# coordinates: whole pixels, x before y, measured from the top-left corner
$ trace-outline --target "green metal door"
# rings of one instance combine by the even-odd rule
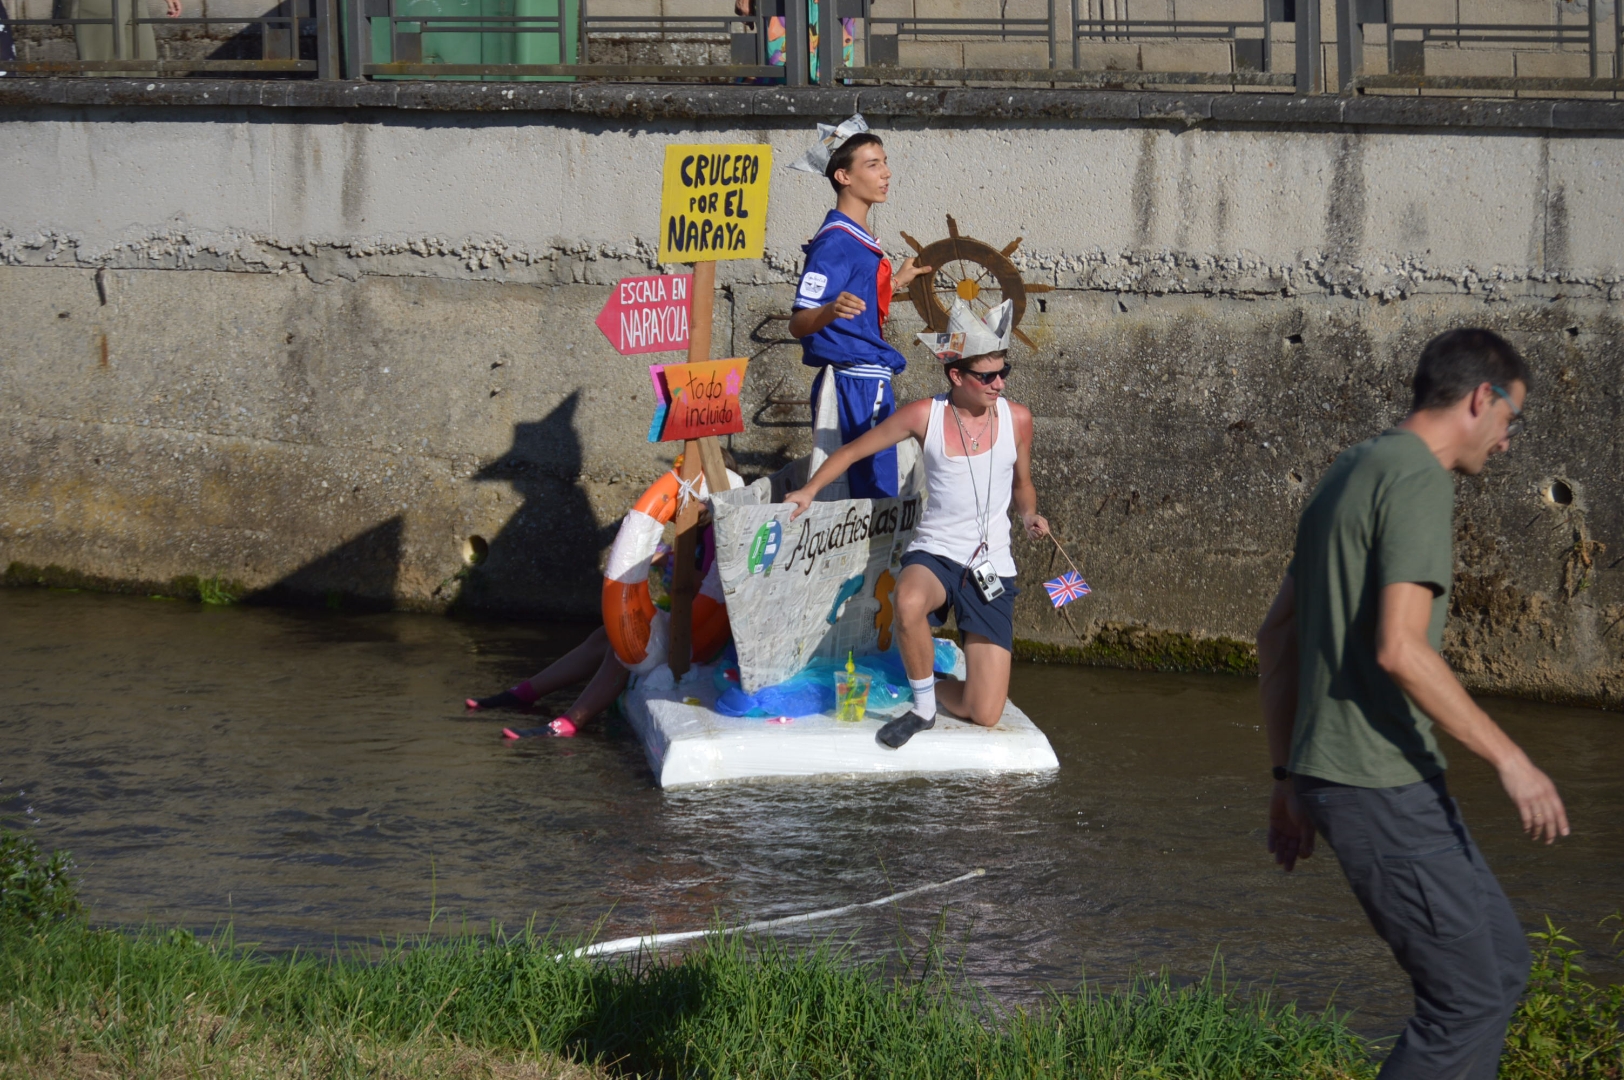
[[[392,35],[388,17],[369,16],[372,63],[394,62],[399,41],[401,61],[451,65],[538,64],[568,64],[577,62],[579,43],[579,0],[394,0],[395,16],[450,17],[470,19],[467,30],[450,30],[443,24],[424,33],[422,22],[396,21]],[[425,78],[467,81],[573,81],[573,76],[461,75],[431,76],[383,75],[380,79],[408,79]],[[384,11],[383,0],[339,0],[346,14],[350,4],[360,2],[368,13]],[[474,19],[512,17],[538,20],[530,23],[494,23],[489,31]],[[347,32],[350,23],[347,17],[340,20]],[[534,29],[516,29],[528,25]]]

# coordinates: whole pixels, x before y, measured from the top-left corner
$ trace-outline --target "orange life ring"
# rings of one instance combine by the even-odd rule
[[[664,527],[678,512],[681,483],[675,468],[661,476],[643,493],[623,520],[610,553],[603,580],[602,599],[603,622],[609,639],[620,661],[636,673],[646,673],[666,662],[669,615],[655,607],[648,586],[649,568]],[[715,559],[711,560],[692,606],[691,637],[693,662],[709,661],[726,645],[731,632]],[[708,495],[702,473],[696,482],[699,498]]]

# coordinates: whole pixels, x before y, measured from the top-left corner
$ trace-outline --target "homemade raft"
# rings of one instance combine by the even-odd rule
[[[700,666],[679,684],[663,668],[625,694],[624,709],[639,736],[658,783],[664,788],[754,778],[901,776],[931,773],[1044,771],[1058,768],[1058,762],[1046,737],[1018,707],[1009,702],[998,726],[988,729],[940,715],[934,729],[917,734],[901,750],[888,750],[874,740],[882,721],[871,718],[852,724],[821,714],[777,722],[768,719],[727,717],[713,710],[714,698],[697,696],[708,688],[714,670]],[[696,696],[700,704],[684,703]]]
[[[678,680],[664,665],[635,678],[623,698],[623,709],[638,734],[661,787],[753,778],[893,776],[966,772],[1031,772],[1057,769],[1059,763],[1046,737],[1018,707],[1008,702],[1000,722],[990,729],[941,715],[933,729],[917,735],[898,751],[878,745],[874,736],[885,719],[909,707],[905,700],[857,722],[837,720],[831,710],[796,716],[730,716],[716,708],[723,687],[733,684],[746,696],[785,682],[814,662],[867,656],[893,648],[893,595],[902,556],[912,539],[922,506],[922,468],[912,441],[899,445],[900,496],[893,499],[848,499],[842,481],[793,523],[782,495],[799,485],[838,441],[831,402],[819,402],[813,455],[751,485],[710,495],[718,571],[738,660],[695,666]],[[723,664],[733,679],[717,678]],[[832,378],[823,382],[832,397]]]

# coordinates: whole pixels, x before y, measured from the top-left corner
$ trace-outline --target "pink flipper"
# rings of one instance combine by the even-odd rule
[[[577,726],[566,717],[559,717],[544,726],[520,728],[504,728],[502,733],[505,738],[514,740],[546,735],[562,737],[573,737],[577,732]]]

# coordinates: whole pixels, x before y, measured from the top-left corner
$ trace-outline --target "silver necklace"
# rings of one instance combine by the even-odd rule
[[[971,455],[966,454],[965,464],[976,506],[980,543],[970,561],[972,565],[980,555],[987,551],[988,520],[991,507],[991,494],[993,463],[989,458],[987,478],[987,499],[984,507],[975,481],[973,465],[969,459]],[[967,437],[962,419],[956,406],[953,406],[955,420],[961,435],[961,442]],[[975,440],[971,439],[971,446],[975,446]],[[983,435],[987,431],[984,424]]]
[[[989,407],[988,416],[979,432],[973,435],[968,436],[970,441],[969,452],[973,454],[979,451],[979,441],[986,434],[996,417],[996,407]],[[961,410],[953,403],[954,412],[961,434],[961,439],[967,434],[963,423]]]

